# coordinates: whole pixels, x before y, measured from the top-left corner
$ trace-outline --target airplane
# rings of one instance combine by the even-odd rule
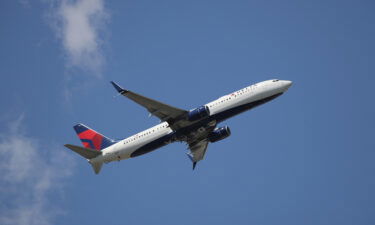
[[[126,97],[147,109],[151,116],[157,116],[160,120],[159,124],[122,140],[113,140],[99,133],[83,124],[78,124],[74,126],[76,132],[84,147],[69,144],[63,145],[84,157],[92,165],[95,175],[99,173],[103,164],[114,161],[118,161],[135,157],[148,153],[168,144],[175,142],[185,142],[190,150],[187,155],[192,162],[194,171],[197,163],[204,158],[209,143],[217,142],[231,135],[231,131],[228,126],[217,127],[218,124],[234,116],[270,101],[278,97],[287,91],[292,84],[293,81],[273,79],[254,84],[219,98],[206,104],[190,110],[185,110],[171,106],[122,88],[116,83],[111,80],[111,83],[118,93]]]

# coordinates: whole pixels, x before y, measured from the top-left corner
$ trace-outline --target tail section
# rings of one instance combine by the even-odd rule
[[[88,160],[88,161],[91,165],[95,173],[98,174],[100,171],[103,164],[104,163],[100,160],[96,160],[98,156],[102,154],[102,152],[97,150],[82,147],[69,144],[65,144],[67,145],[63,145],[66,147],[77,153]]]
[[[95,150],[99,151],[112,145],[116,143],[117,142],[113,140],[109,138],[108,138],[83,124],[78,124],[74,126],[75,130],[82,143],[85,148],[95,149]]]
[[[64,146],[68,148],[77,153],[83,157],[87,159],[92,159],[98,156],[99,155],[101,155],[101,153],[102,152],[98,151],[88,148],[84,148],[82,147],[69,144],[65,144]]]
[[[90,162],[91,166],[92,164],[93,171],[94,169],[95,174],[99,174],[100,171],[103,164],[103,162]]]
[[[86,158],[93,168],[94,172],[97,174],[100,172],[103,162],[99,155],[103,155],[102,154],[101,150],[106,148],[116,143],[117,142],[106,137],[92,129],[82,124],[76,124],[74,128],[84,147],[67,144],[64,146],[77,153],[83,157]]]

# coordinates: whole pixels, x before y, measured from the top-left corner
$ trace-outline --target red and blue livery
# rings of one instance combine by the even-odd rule
[[[108,147],[116,143],[117,142],[99,133],[83,124],[78,124],[73,127],[76,132],[84,147],[87,148],[93,149],[99,151]]]

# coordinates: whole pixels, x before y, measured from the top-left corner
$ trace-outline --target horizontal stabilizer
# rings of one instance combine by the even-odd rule
[[[103,154],[99,151],[88,148],[86,148],[78,146],[67,144],[63,145],[68,148],[82,156],[87,159],[91,159],[97,157],[97,156]]]
[[[90,161],[90,165],[91,164],[93,169],[95,173],[95,174],[99,174],[100,171],[103,164],[102,162],[95,163],[91,163]]]

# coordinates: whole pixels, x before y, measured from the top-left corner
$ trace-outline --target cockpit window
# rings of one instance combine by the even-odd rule
[[[280,80],[276,79],[271,82],[276,82]]]

